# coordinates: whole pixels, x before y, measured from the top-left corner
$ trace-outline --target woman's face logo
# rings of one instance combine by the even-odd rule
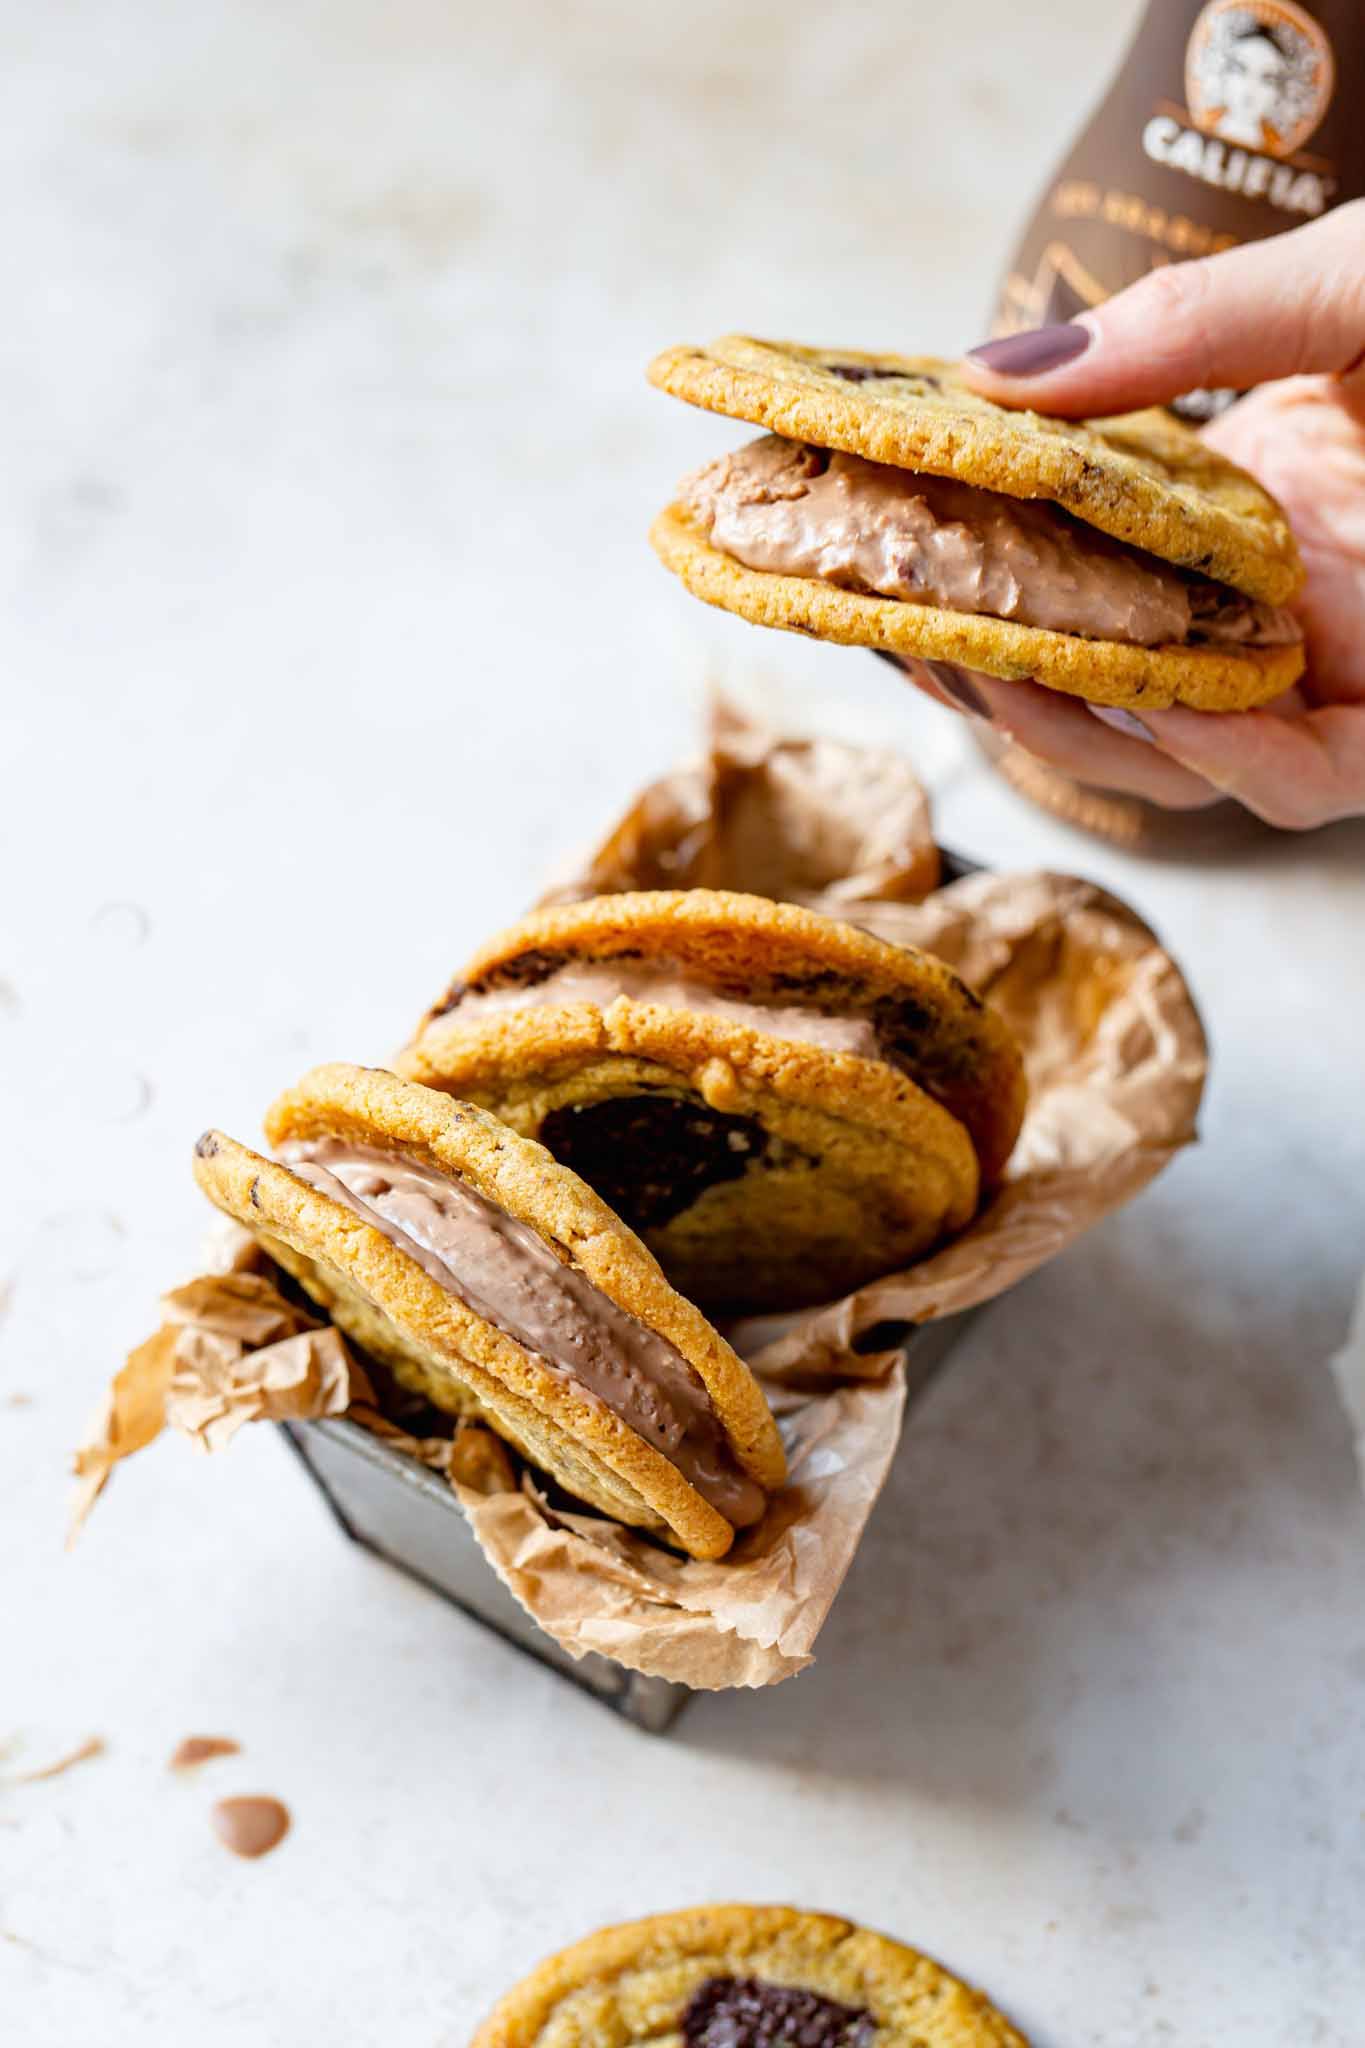
[[[1331,48],[1320,25],[1290,0],[1212,0],[1197,19],[1187,51],[1186,86],[1192,118],[1203,131],[1236,146],[1281,157],[1291,154],[1318,127],[1330,101],[1335,76]]]
[[[1259,148],[1266,128],[1275,126],[1288,67],[1276,45],[1267,37],[1255,32],[1234,42],[1229,52],[1225,78],[1226,103],[1217,122],[1217,132],[1226,139]]]

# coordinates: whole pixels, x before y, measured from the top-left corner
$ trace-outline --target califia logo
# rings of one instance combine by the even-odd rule
[[[1186,92],[1192,120],[1205,135],[1282,160],[1301,147],[1318,127],[1331,101],[1335,70],[1331,46],[1320,24],[1290,0],[1213,0],[1198,16],[1186,52]]]
[[[1332,166],[1297,154],[1327,113],[1336,79],[1332,47],[1319,23],[1291,0],[1212,0],[1198,16],[1187,46],[1185,83],[1189,109],[1154,113],[1143,130],[1143,149],[1150,159],[1210,186],[1294,214],[1313,217],[1325,211],[1338,187]]]

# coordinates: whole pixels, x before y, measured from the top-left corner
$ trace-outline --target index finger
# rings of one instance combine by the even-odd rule
[[[1198,387],[1239,389],[1304,372],[1351,372],[1365,359],[1365,199],[1343,206],[1302,228],[1194,261],[1165,265],[1072,322],[1009,336],[970,349],[963,360],[963,373],[978,391],[999,403],[1067,416],[1105,415],[1162,403]]]

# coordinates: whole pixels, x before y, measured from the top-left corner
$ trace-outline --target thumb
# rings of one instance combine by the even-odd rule
[[[1194,388],[1246,387],[1305,372],[1350,372],[1365,360],[1365,200],[1358,200],[1298,229],[1195,261],[1163,265],[1073,322],[1004,337],[968,351],[962,370],[976,390],[1002,404],[1064,415],[1105,415],[1162,403]]]

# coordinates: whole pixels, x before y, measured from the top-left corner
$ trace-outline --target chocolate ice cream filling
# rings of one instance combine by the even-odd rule
[[[971,1052],[937,1026],[933,1013],[907,991],[877,996],[848,977],[813,965],[805,977],[790,972],[777,978],[782,994],[751,987],[740,996],[722,992],[663,955],[650,962],[618,955],[565,963],[563,954],[517,954],[485,972],[490,986],[455,986],[434,1016],[451,1018],[458,1028],[537,1008],[591,1004],[605,1011],[621,996],[643,1005],[690,1011],[743,1025],[774,1038],[805,1043],[890,1066],[940,1102],[962,1081]],[[782,998],[789,991],[807,1000],[794,1003]],[[826,1000],[830,1008],[817,1008],[810,997]],[[979,1006],[979,999],[964,989],[964,999]],[[591,1173],[584,1173],[594,1186],[601,1185]]]
[[[587,962],[561,966],[533,984],[464,993],[455,1007],[461,1024],[481,1021],[492,1015],[545,1006],[568,1007],[580,1002],[605,1009],[619,997],[653,1006],[704,1013],[777,1037],[874,1060],[886,1058],[875,1024],[867,1016],[845,1016],[791,1004],[729,997],[703,982],[689,978],[679,964],[663,959],[649,965],[609,958],[598,964]]]
[[[1165,645],[1267,647],[1296,642],[1303,636],[1293,614],[1175,566],[1089,526],[1049,500],[1022,498],[768,435],[706,466],[683,483],[680,501],[716,549],[752,569],[807,579],[959,613],[980,614],[1086,638],[1146,646]]]
[[[701,1985],[682,2014],[681,2031],[685,2048],[797,2048],[871,2048],[877,2029],[871,2014],[864,2008],[852,2007],[801,1987],[781,1986],[761,1979],[713,1977]]]
[[[748,1527],[764,1513],[765,1494],[739,1467],[703,1381],[671,1343],[609,1298],[580,1270],[564,1263],[536,1231],[496,1206],[473,1187],[410,1156],[330,1138],[284,1143],[277,1156],[296,1176],[371,1224],[470,1309],[554,1372],[590,1393],[669,1460],[704,1498],[736,1527]]]

